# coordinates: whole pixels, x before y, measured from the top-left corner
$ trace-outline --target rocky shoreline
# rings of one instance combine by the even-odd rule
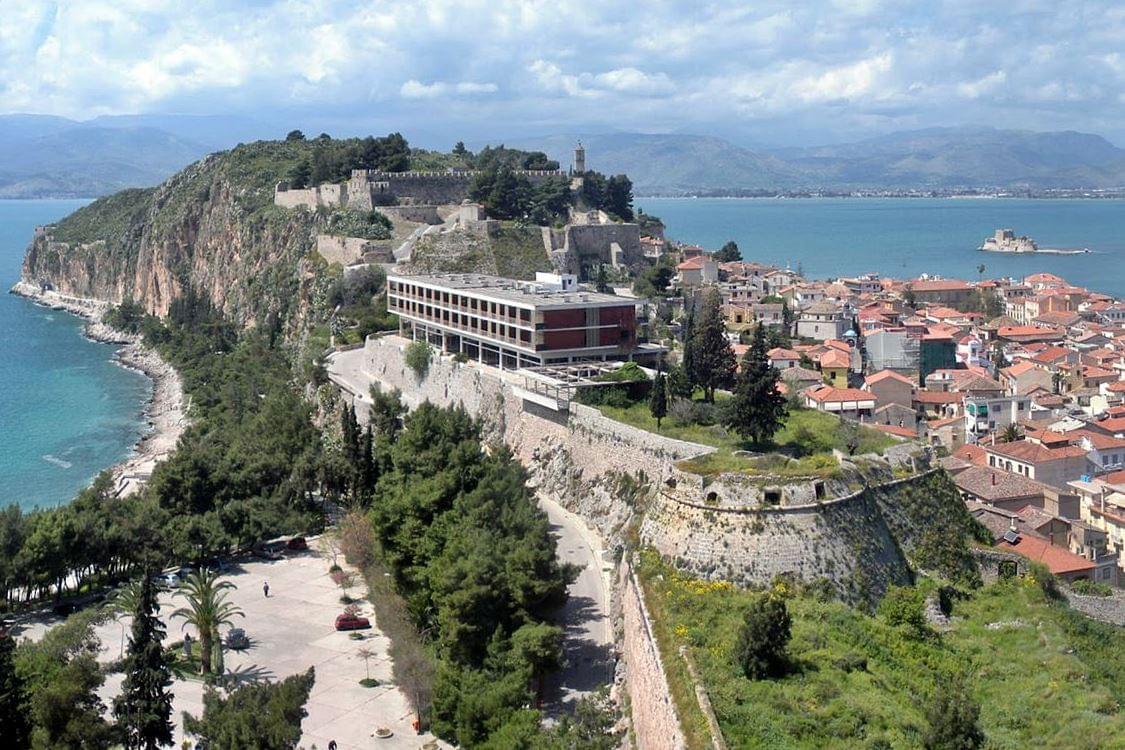
[[[141,372],[152,381],[152,394],[144,410],[149,429],[134,447],[129,457],[110,468],[118,496],[126,496],[139,490],[151,475],[155,465],[169,456],[174,451],[179,438],[188,425],[181,379],[173,367],[161,358],[157,352],[143,344],[139,337],[112,328],[101,320],[110,306],[103,301],[68,296],[21,281],[12,286],[11,293],[28,298],[39,304],[70,313],[86,319],[84,335],[95,341],[120,345],[115,356],[117,363],[123,367]]]

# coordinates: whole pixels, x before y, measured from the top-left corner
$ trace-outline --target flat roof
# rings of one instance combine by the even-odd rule
[[[539,282],[518,280],[482,274],[468,273],[428,274],[410,275],[389,273],[387,279],[418,284],[432,288],[472,294],[479,297],[503,301],[519,305],[542,308],[555,306],[566,307],[575,305],[590,306],[635,306],[637,300],[602,293],[574,290],[566,291],[552,288]]]

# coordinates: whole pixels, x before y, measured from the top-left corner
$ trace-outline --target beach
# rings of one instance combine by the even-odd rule
[[[110,468],[118,497],[136,493],[150,477],[156,465],[172,453],[188,423],[181,380],[175,369],[154,350],[144,345],[139,336],[113,329],[101,320],[111,305],[101,301],[64,295],[21,281],[12,287],[12,293],[28,298],[39,304],[76,315],[87,320],[83,333],[92,340],[118,345],[115,360],[120,366],[138,371],[148,377],[152,384],[152,395],[144,410],[148,430],[137,443],[128,457]]]

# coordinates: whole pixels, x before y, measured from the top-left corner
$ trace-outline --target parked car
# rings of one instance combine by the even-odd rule
[[[198,567],[202,570],[206,570],[214,573],[221,574],[227,573],[230,569],[230,566],[227,562],[220,558],[212,558],[200,563]]]
[[[363,617],[342,613],[335,618],[335,630],[340,631],[367,629],[371,627],[369,619]]]
[[[253,549],[252,554],[256,557],[266,560],[274,561],[283,559],[284,555],[276,547],[270,546],[260,546]]]
[[[307,540],[302,536],[296,536],[287,541],[286,548],[291,551],[303,551],[308,549]]]
[[[158,588],[165,589],[173,589],[178,587],[181,581],[181,575],[176,571],[162,573],[156,576],[154,580]]]
[[[240,628],[232,628],[227,634],[225,641],[226,648],[234,650],[241,650],[249,648],[250,641],[244,629]]]

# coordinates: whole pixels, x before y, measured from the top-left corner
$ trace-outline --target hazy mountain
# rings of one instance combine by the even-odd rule
[[[207,146],[152,127],[105,127],[54,117],[16,115],[0,117],[0,198],[53,197],[89,197],[107,194],[124,188],[158,184],[178,170],[212,150]]]
[[[774,155],[804,173],[809,184],[842,187],[948,188],[953,187],[1025,187],[1038,188],[1119,187],[1125,185],[1125,152],[1097,135],[1074,132],[1037,132],[983,128],[935,128],[893,134],[847,144],[773,151]]]
[[[572,165],[575,142],[581,140],[587,152],[587,167],[606,174],[627,173],[632,180],[637,194],[668,193],[689,193],[702,190],[750,190],[800,186],[803,181],[801,173],[773,155],[758,153],[740,147],[720,138],[692,135],[656,135],[623,133],[599,135],[563,135],[513,141],[506,145],[533,150],[542,150],[566,167]]]
[[[1125,187],[1125,152],[1099,136],[1073,132],[1043,133],[975,128],[935,128],[921,131],[902,132],[858,142],[810,148],[753,151],[719,138],[690,135],[623,134],[582,136],[589,167],[607,173],[625,172],[632,177],[638,194],[743,191],[763,189],[938,188],[1036,188]],[[517,140],[510,145],[544,150],[563,164],[570,164],[576,135]]]

